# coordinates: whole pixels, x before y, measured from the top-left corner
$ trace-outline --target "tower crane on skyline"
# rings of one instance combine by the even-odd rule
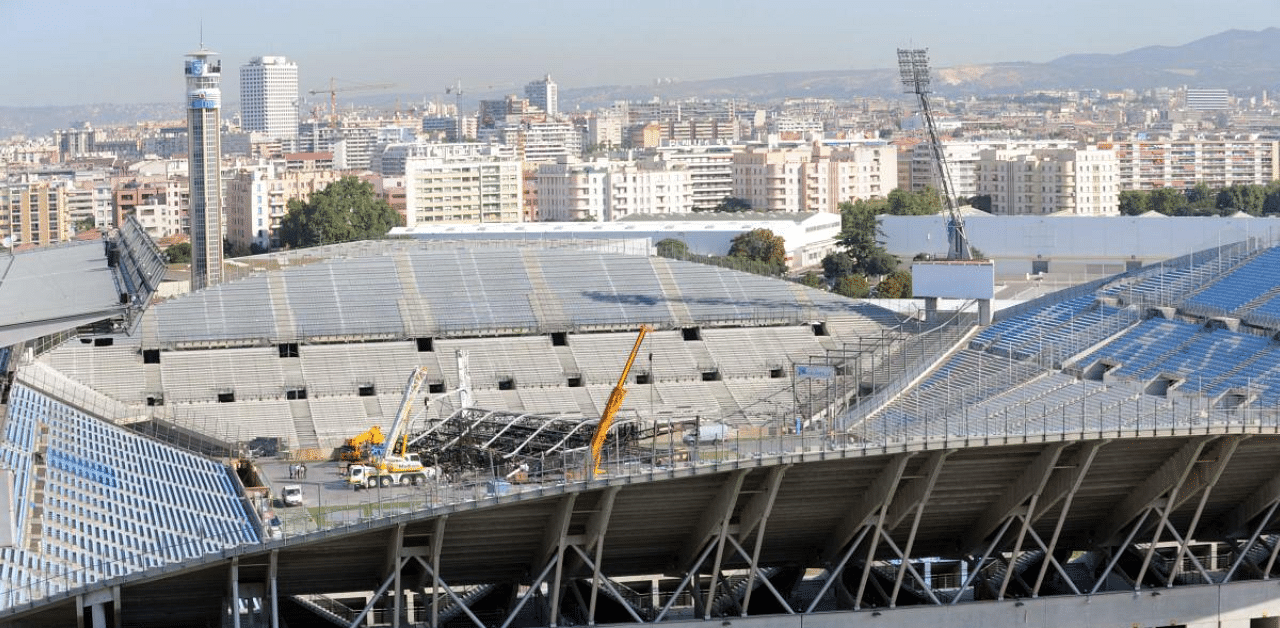
[[[948,214],[948,260],[971,260],[972,256],[958,202],[928,96],[930,81],[927,49],[897,49],[901,79],[907,93],[914,93],[917,97],[924,120],[944,206]]]
[[[359,84],[344,86],[338,86],[337,81],[341,79],[330,77],[328,88],[313,89],[308,92],[311,96],[324,93],[329,93],[330,103],[330,125],[336,127],[337,122],[336,103],[336,95],[340,92],[349,92],[378,90],[391,88],[397,85],[393,83]]]

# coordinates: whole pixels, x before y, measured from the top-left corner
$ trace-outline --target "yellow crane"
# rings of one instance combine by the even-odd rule
[[[311,95],[315,95],[323,93],[328,93],[330,98],[330,122],[331,126],[336,126],[337,117],[336,110],[336,95],[340,92],[365,91],[384,89],[395,87],[395,83],[359,84],[347,86],[337,86],[336,82],[338,79],[331,77],[328,88],[314,89],[307,92]]]
[[[642,325],[639,330],[637,338],[617,383],[612,391],[602,414],[591,443],[591,458],[588,479],[592,479],[598,474],[601,463],[603,447],[610,427],[625,398],[626,392],[625,384],[629,373],[637,356],[643,341],[650,329],[647,325]]]

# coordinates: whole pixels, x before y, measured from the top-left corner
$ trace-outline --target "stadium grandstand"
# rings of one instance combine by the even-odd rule
[[[506,626],[720,622],[748,626],[840,626],[859,623],[1013,626],[1259,626],[1280,615],[1271,577],[1280,548],[1280,363],[1277,249],[1252,241],[1227,245],[1076,287],[1003,310],[984,328],[959,315],[933,325],[785,281],[604,248],[521,243],[485,246],[387,241],[247,259],[237,280],[143,308],[126,324],[74,328],[13,344],[6,368],[4,467],[0,623],[17,626],[367,625]],[[506,431],[597,421],[641,325],[652,328],[629,380],[622,424],[654,428],[649,441],[609,454],[602,477],[583,477],[579,457],[527,477],[503,458],[452,473],[432,486],[330,494],[345,483],[334,475],[307,485],[328,504],[307,504],[308,525],[282,532],[257,491],[273,481],[270,459],[251,459],[251,442],[278,442],[289,461],[321,465],[344,440],[395,415],[407,372],[427,368],[426,395],[412,427],[425,433],[444,425],[485,426],[493,442]],[[707,445],[655,427],[708,421],[730,425],[734,438]]]

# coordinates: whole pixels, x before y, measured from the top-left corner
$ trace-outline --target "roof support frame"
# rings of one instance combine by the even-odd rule
[[[1050,540],[1045,549],[1047,557],[1052,558],[1075,497],[1100,449],[1108,441],[1094,441],[1083,446],[1074,458],[1074,467],[1066,474],[1056,475],[1045,495],[1045,503],[1040,512],[1048,510],[1059,500],[1064,501]],[[1038,593],[1046,575],[1048,566],[1047,562],[1042,564],[1032,589],[1032,598],[1038,597]]]

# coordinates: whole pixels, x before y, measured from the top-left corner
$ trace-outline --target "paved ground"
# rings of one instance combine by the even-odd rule
[[[256,505],[269,529],[268,534],[273,534],[271,523],[274,518],[279,521],[279,534],[290,536],[357,522],[372,518],[431,508],[433,504],[442,504],[482,498],[503,487],[494,487],[494,480],[504,475],[507,470],[481,470],[440,483],[432,482],[416,486],[394,486],[385,488],[354,490],[343,475],[339,462],[308,462],[306,479],[291,478],[289,469],[292,463],[278,458],[261,458],[256,461],[262,485],[268,489],[271,500]],[[690,460],[709,461],[798,450],[802,447],[810,449],[831,446],[815,436],[800,438],[789,437],[748,440],[733,438],[719,444],[704,443],[695,448],[687,446],[677,440],[654,444],[657,456],[665,461],[675,458],[678,464],[688,464]],[[283,486],[296,483],[302,487],[303,502],[302,506],[284,506],[279,499]],[[612,469],[606,464],[603,473],[624,473],[644,471],[635,464],[627,465],[625,469]],[[565,476],[562,470],[549,470],[545,482],[562,483]]]

